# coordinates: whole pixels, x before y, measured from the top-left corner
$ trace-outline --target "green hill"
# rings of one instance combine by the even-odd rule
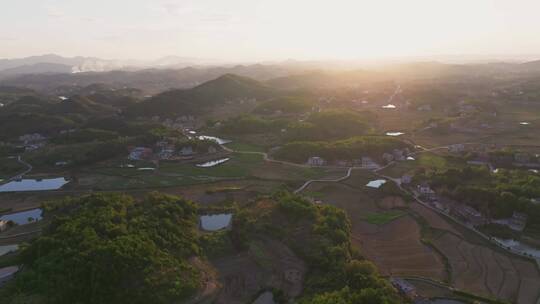
[[[229,101],[234,101],[242,99],[267,99],[277,95],[275,90],[255,80],[245,77],[230,74],[226,74],[218,78],[202,84],[191,89],[183,90],[173,90],[165,92],[155,96],[149,100],[128,107],[125,112],[127,116],[150,116],[154,115],[167,116],[182,114],[198,114],[212,107],[224,104]]]

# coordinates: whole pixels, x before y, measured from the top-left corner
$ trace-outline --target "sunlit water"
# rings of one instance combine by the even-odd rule
[[[0,216],[0,220],[7,221],[12,221],[17,224],[20,225],[28,224],[28,223],[40,220],[42,219],[42,209],[38,208],[34,209],[15,213]],[[28,221],[31,217],[32,221]]]
[[[222,229],[223,229],[229,226],[232,218],[232,214],[227,214],[204,215],[200,217],[201,228],[204,230],[209,231],[216,231]]]
[[[204,168],[213,167],[224,163],[231,159],[229,158],[224,158],[222,159],[214,160],[199,164],[195,165],[198,167]]]
[[[64,178],[52,178],[50,179],[43,179],[39,180],[35,179],[25,179],[13,181],[0,186],[0,192],[13,192],[34,191],[38,191],[55,190],[59,189],[63,186],[69,182],[69,181]]]

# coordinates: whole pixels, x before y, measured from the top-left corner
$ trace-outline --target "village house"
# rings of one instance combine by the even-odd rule
[[[32,134],[26,134],[19,137],[19,141],[26,145],[32,144],[38,142],[44,141],[46,138],[40,134],[38,133],[34,133]]]
[[[464,151],[465,149],[465,148],[464,144],[454,144],[449,146],[449,152],[454,153],[460,153]]]
[[[180,155],[185,157],[190,156],[192,156],[194,153],[194,151],[192,147],[190,146],[184,146],[186,147],[182,147],[180,151]]]
[[[518,163],[524,164],[525,163],[529,163],[531,159],[529,154],[527,153],[515,153],[514,156],[514,161]]]
[[[404,279],[396,278],[391,278],[390,280],[392,285],[403,295],[409,298],[410,299],[414,299],[417,295],[416,288],[411,284],[405,280]]]
[[[416,187],[421,196],[429,200],[433,200],[436,198],[436,194],[434,190],[432,190],[428,184],[424,183],[421,184]]]
[[[0,232],[1,232],[5,231],[8,227],[8,222],[3,220],[0,220]]]
[[[382,155],[382,159],[388,163],[392,162],[394,160],[394,156],[392,154],[388,153],[385,153]]]
[[[128,158],[130,160],[146,160],[151,158],[153,153],[152,149],[145,147],[136,147],[132,149],[131,148]]]
[[[527,223],[528,217],[526,214],[518,212],[513,212],[513,214],[508,223],[509,223],[508,227],[516,231],[523,231]]]
[[[397,161],[402,161],[406,159],[405,151],[398,149],[394,149],[392,154],[393,154],[394,159]]]
[[[360,161],[361,167],[367,169],[375,169],[379,168],[379,165],[375,162],[369,157],[362,157]]]
[[[401,178],[401,183],[404,184],[410,184],[412,181],[413,176],[409,174],[404,174]]]
[[[430,104],[426,104],[421,106],[420,106],[416,109],[419,111],[432,111],[432,108]]]
[[[456,215],[465,221],[468,222],[474,226],[478,226],[486,224],[487,221],[483,215],[475,209],[469,206],[465,205],[458,205],[453,210]]]
[[[323,158],[315,156],[314,157],[310,157],[307,162],[308,165],[313,166],[321,166],[325,165],[326,161]]]
[[[60,167],[68,165],[68,162],[66,161],[57,161],[55,164],[55,166],[59,166]]]

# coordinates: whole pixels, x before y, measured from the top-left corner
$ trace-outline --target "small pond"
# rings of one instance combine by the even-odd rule
[[[531,123],[527,122],[520,122],[520,125],[528,125]]]
[[[232,216],[231,212],[227,214],[223,214],[205,215],[201,216],[200,219],[201,228],[204,230],[209,231],[215,231],[226,228],[230,225],[232,217]]]
[[[231,159],[229,158],[222,158],[224,159],[220,159],[204,162],[206,163],[196,164],[197,168],[198,167],[204,168],[213,167],[224,163]]]
[[[410,156],[409,155],[406,159],[406,160],[413,161],[415,160],[415,158]]]
[[[388,181],[385,180],[383,179],[380,179],[371,181],[367,184],[365,185],[368,187],[375,188],[379,188]]]
[[[231,142],[231,140],[228,140],[212,136],[205,136],[203,135],[198,137],[201,140],[212,140],[216,142],[221,145],[223,145]]]
[[[14,244],[15,245],[8,245],[0,246],[0,256],[2,256],[9,253],[14,252],[18,250],[18,245]]]
[[[18,225],[22,225],[27,224],[31,222],[37,221],[42,219],[42,209],[38,208],[37,209],[33,209],[25,211],[14,213],[4,215],[0,216],[0,220],[8,221],[12,221]],[[30,218],[34,219],[31,221],[29,221],[29,217]]]
[[[63,186],[69,182],[69,181],[62,177],[63,178],[38,179],[25,179],[12,181],[0,186],[0,192],[13,192],[34,191],[38,191],[55,190],[59,189]]]
[[[395,109],[396,107],[396,106],[392,104],[390,104],[382,106],[383,109]]]
[[[402,132],[386,132],[386,135],[389,136],[400,136],[406,134]]]

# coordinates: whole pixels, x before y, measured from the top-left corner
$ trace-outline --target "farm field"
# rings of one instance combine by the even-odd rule
[[[320,197],[323,202],[345,209],[351,221],[352,243],[359,248],[364,256],[375,263],[383,275],[422,276],[441,281],[446,279],[445,268],[440,256],[432,249],[421,243],[421,230],[418,224],[412,217],[405,215],[386,217],[384,221],[377,221],[380,225],[369,223],[370,215],[382,212],[388,212],[378,206],[379,202],[365,191],[342,184],[317,183],[311,185],[305,190],[320,193]]]
[[[459,289],[485,296],[505,299],[520,304],[535,304],[540,297],[540,273],[533,262],[522,258],[510,255],[497,248],[485,245],[483,241],[476,236],[462,228],[458,229],[434,212],[414,202],[410,207],[417,214],[427,221],[429,226],[443,232],[434,235],[433,244],[448,260],[452,275],[451,285]]]

